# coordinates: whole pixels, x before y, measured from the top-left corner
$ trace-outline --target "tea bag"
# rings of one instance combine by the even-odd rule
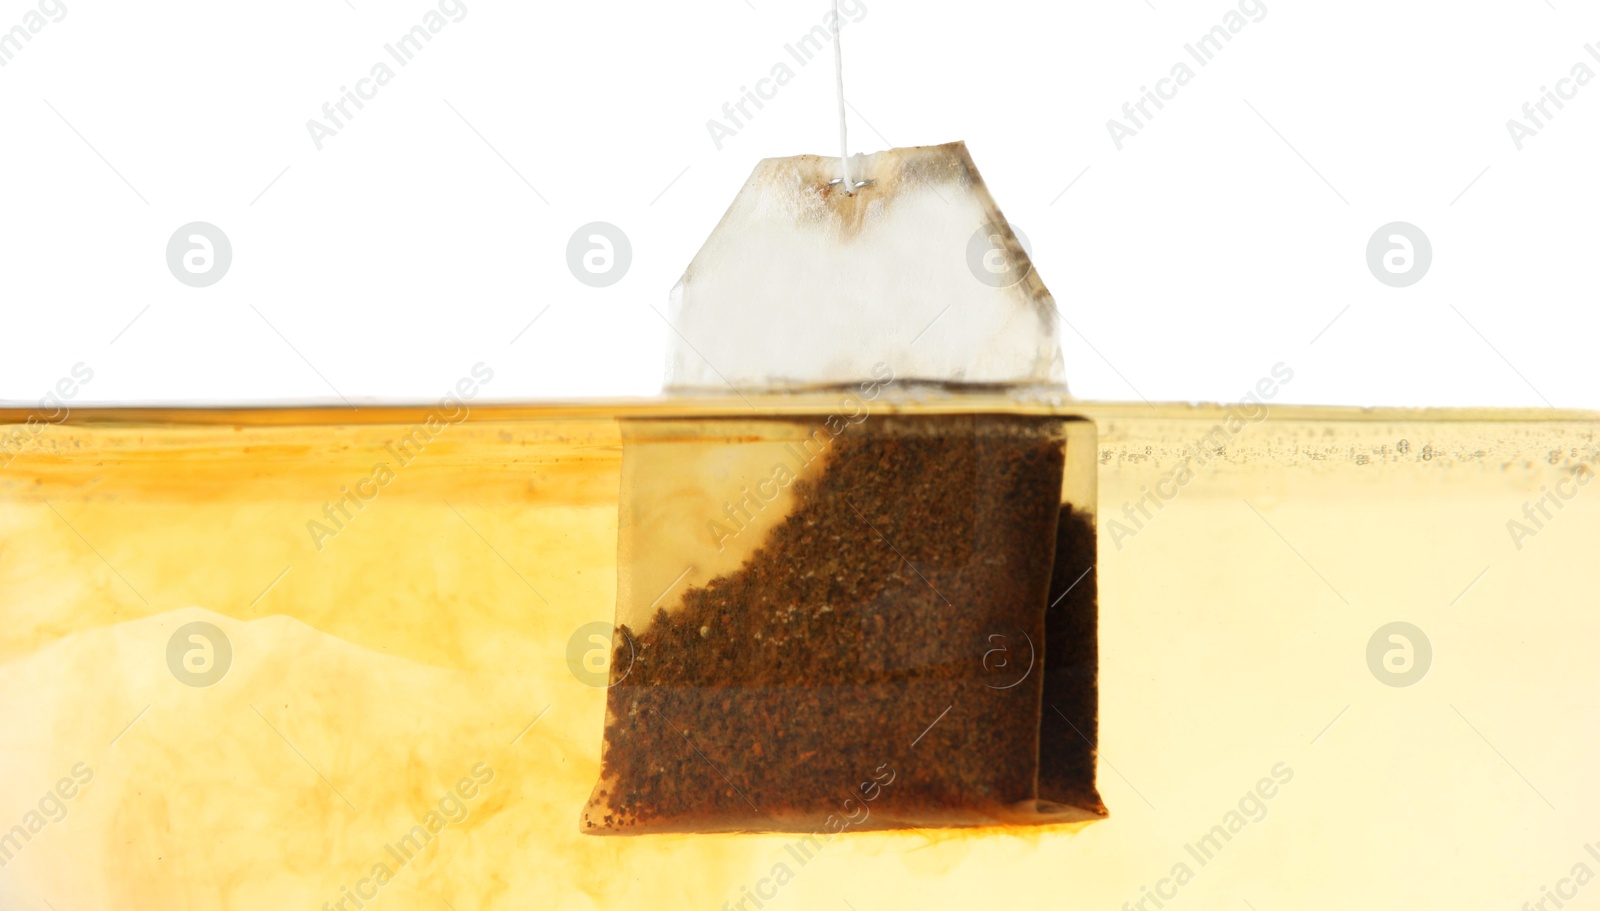
[[[1047,823],[1104,816],[1093,781],[1095,655],[1092,503],[1093,425],[1045,413],[921,412],[903,407],[910,389],[1043,385],[1060,379],[1054,305],[960,144],[858,156],[851,170],[866,180],[850,194],[835,177],[839,160],[812,156],[763,162],[672,293],[673,319],[682,336],[668,359],[671,390],[811,391],[783,416],[624,420],[617,609],[601,775],[579,824],[594,834],[796,830],[826,836],[868,828]]]

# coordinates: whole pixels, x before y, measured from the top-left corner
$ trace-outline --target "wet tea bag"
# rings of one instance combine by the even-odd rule
[[[1105,814],[1094,786],[1095,638],[1092,426],[1048,412],[959,408],[962,390],[1061,386],[1054,305],[960,143],[858,156],[851,170],[863,180],[847,193],[835,159],[811,156],[763,161],[672,293],[672,319],[680,335],[668,361],[672,391],[800,392],[779,416],[625,420],[617,602],[601,775],[579,825],[587,833],[802,831],[826,835],[866,828],[1044,823],[1093,819]],[[951,398],[937,411],[913,404],[932,385]]]

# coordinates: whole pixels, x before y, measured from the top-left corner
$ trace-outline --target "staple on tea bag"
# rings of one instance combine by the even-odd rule
[[[889,363],[903,381],[972,384],[1062,384],[1063,374],[1054,301],[988,190],[962,142],[853,156],[850,171],[861,185],[852,193],[843,192],[838,158],[813,155],[763,160],[758,166],[671,293],[670,318],[678,332],[669,339],[668,388],[678,390],[777,389],[848,384],[871,375],[874,364]]]

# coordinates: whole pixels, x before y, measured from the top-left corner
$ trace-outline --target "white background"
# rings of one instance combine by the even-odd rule
[[[496,371],[484,394],[497,399],[654,394],[670,331],[655,310],[759,158],[837,149],[830,59],[796,67],[783,48],[822,20],[824,2],[512,3],[474,0],[319,152],[305,124],[386,55],[382,47],[421,21],[428,2],[293,0],[271,3],[65,1],[66,9],[0,70],[0,401],[33,402],[80,361],[95,372],[74,403],[435,400],[480,360]],[[966,140],[1000,206],[1030,237],[1036,265],[1072,326],[1062,334],[1073,393],[1090,399],[1237,400],[1278,361],[1296,372],[1277,400],[1309,403],[1600,407],[1595,371],[1598,81],[1584,88],[1519,152],[1505,124],[1581,60],[1600,71],[1584,43],[1600,43],[1600,14],[1573,1],[1301,4],[1274,0],[1119,152],[1105,126],[1234,6],[1169,0],[949,3],[865,0],[865,15],[844,30],[852,150]],[[1422,227],[1434,246],[1430,272],[1410,288],[1385,287],[1368,271],[1364,248],[1378,226],[1398,219]],[[565,266],[568,237],[590,221],[614,222],[632,238],[631,270],[608,289],[581,285]],[[232,268],[215,286],[181,285],[165,266],[167,238],[192,220],[218,224],[233,242]],[[719,151],[705,124],[782,60],[796,77]],[[0,31],[20,23],[37,2],[3,0]]]

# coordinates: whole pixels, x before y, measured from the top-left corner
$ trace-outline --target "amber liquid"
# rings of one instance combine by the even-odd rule
[[[1099,501],[1100,789],[1111,816],[1102,822],[1024,830],[862,832],[808,845],[793,835],[583,837],[576,821],[597,775],[605,692],[578,679],[567,656],[575,630],[614,619],[622,417],[751,414],[742,400],[474,408],[466,422],[428,426],[426,408],[80,412],[33,435],[0,469],[0,908],[652,908],[1137,907],[1293,908],[1518,907],[1569,880],[1577,863],[1600,871],[1594,716],[1600,707],[1596,554],[1600,525],[1600,415],[1544,412],[1418,412],[1275,408],[1264,417],[1216,407],[1132,406],[957,397],[902,409],[1088,415],[1099,428],[1098,476],[1079,502]],[[823,399],[754,400],[760,414],[822,414],[836,403]],[[1371,658],[1373,635],[1394,620],[1414,624],[1427,642],[1384,640]],[[231,657],[211,642],[173,636],[196,621],[221,631]],[[0,434],[26,421],[0,412]]]

